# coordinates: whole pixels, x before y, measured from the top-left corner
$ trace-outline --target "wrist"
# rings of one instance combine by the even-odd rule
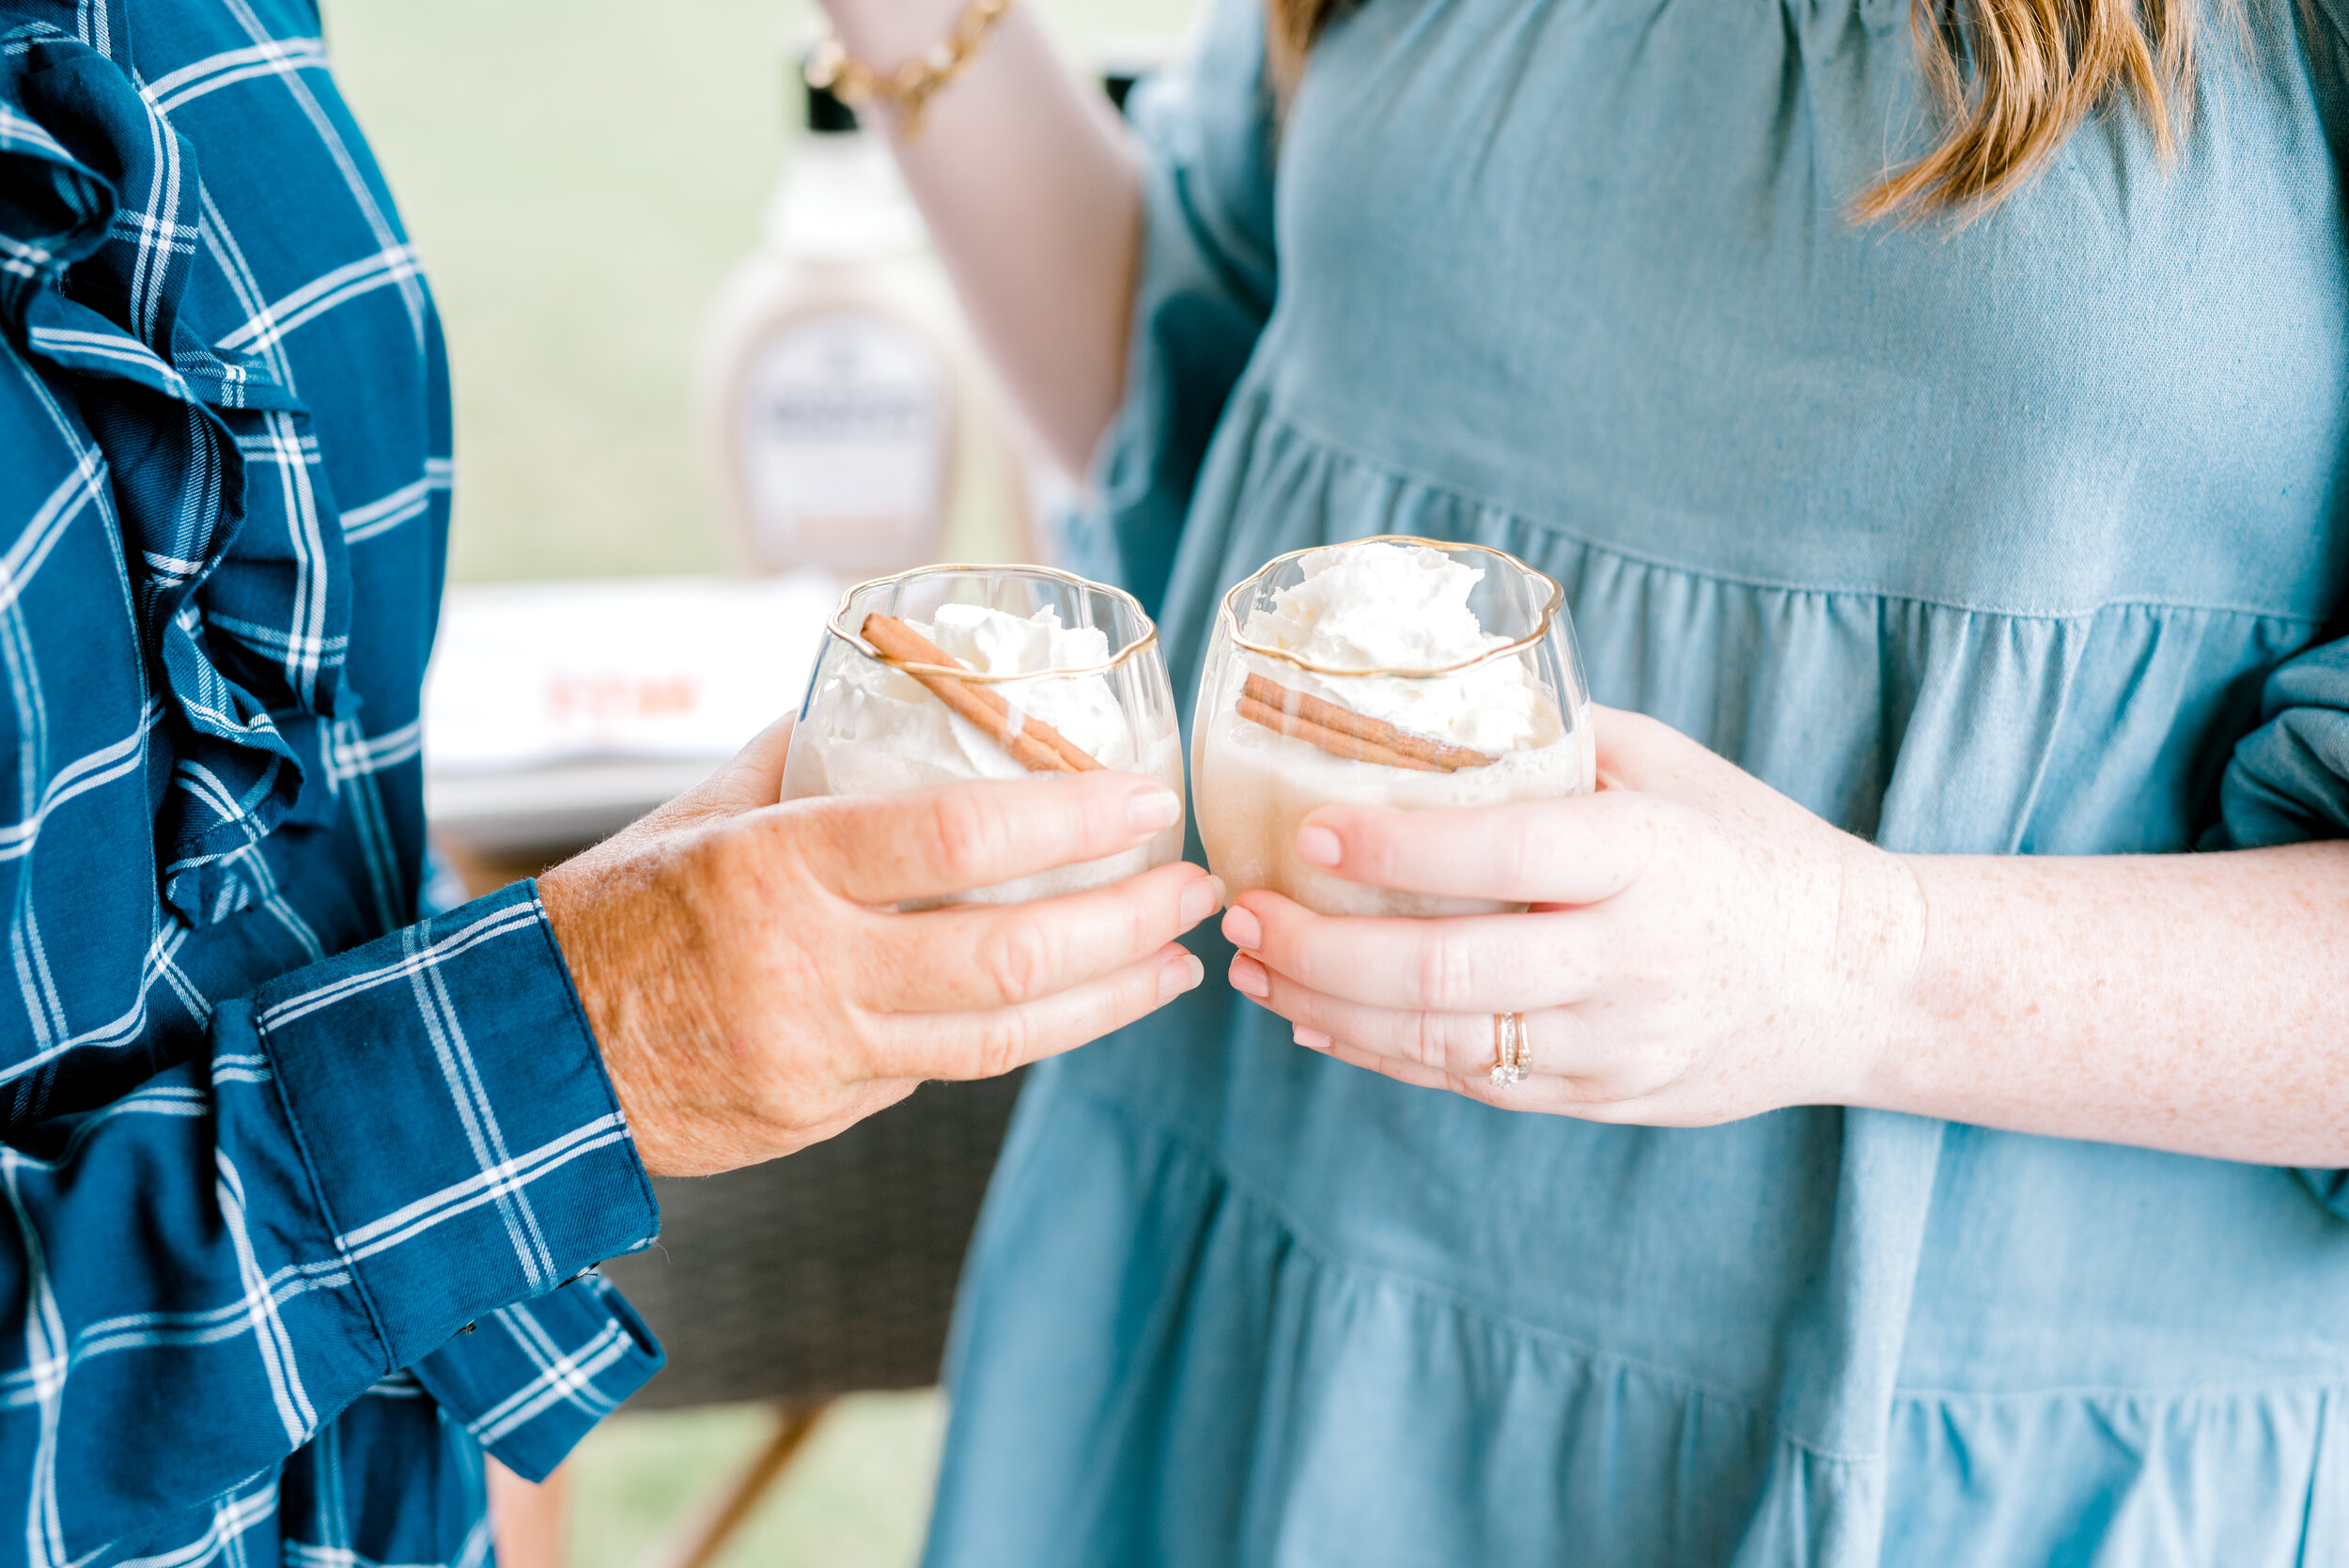
[[[607,1077],[641,1160],[654,1174],[671,1173],[678,1163],[677,1151],[669,1148],[668,1129],[676,1118],[637,1017],[646,999],[624,980],[626,930],[612,930],[621,869],[595,864],[591,854],[543,874],[538,880],[538,893],[550,931],[571,981]],[[640,941],[651,933],[638,931]]]
[[[568,974],[582,1012],[622,1103],[624,1112],[630,1110],[629,1090],[623,1085],[612,1047],[623,1031],[601,984],[608,970],[599,953],[595,916],[597,873],[583,857],[543,872],[535,882],[550,936]]]
[[[1898,1084],[1907,1059],[1924,1033],[1921,1000],[1930,933],[1930,902],[1924,870],[1919,859],[1859,844],[1844,869],[1838,914],[1837,970],[1843,986],[1843,1025],[1836,1030],[1833,1047],[1838,1064],[1829,1103],[1897,1110]]]
[[[878,72],[887,73],[932,49],[949,35],[968,5],[968,0],[824,0],[824,9],[841,44],[850,55]]]

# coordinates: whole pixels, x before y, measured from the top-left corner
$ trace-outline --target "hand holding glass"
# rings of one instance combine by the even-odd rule
[[[1395,537],[1280,556],[1224,596],[1203,674],[1193,722],[1193,769],[1201,832],[1211,866],[1234,894],[1268,888],[1321,914],[1441,916],[1522,908],[1486,899],[1448,897],[1345,879],[1296,854],[1298,833],[1315,808],[1343,802],[1417,808],[1475,806],[1589,792],[1595,772],[1587,691],[1559,584],[1506,554],[1479,546]],[[1332,638],[1325,630],[1350,617],[1411,616],[1410,607],[1343,603],[1346,583],[1375,591],[1400,574],[1402,594],[1464,594],[1468,632],[1486,645],[1431,662],[1376,664],[1378,627]],[[1420,605],[1418,613],[1459,617],[1462,604]],[[1315,634],[1279,637],[1312,616]]]
[[[931,567],[863,584],[843,597],[810,682],[784,778],[785,799],[881,793],[976,779],[1052,779],[1097,768],[1141,773],[1180,797],[1184,784],[1174,702],[1155,628],[1130,595],[1041,567]],[[1162,832],[1132,850],[954,894],[941,902],[1018,902],[1103,886],[1180,858],[1180,815]]]

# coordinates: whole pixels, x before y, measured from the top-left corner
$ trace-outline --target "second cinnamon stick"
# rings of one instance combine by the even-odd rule
[[[1424,771],[1448,771],[1435,763],[1318,723],[1296,714],[1282,711],[1244,693],[1237,703],[1240,717],[1292,737],[1305,740],[1338,757],[1378,765]]]
[[[1244,680],[1243,697],[1323,729],[1362,740],[1383,751],[1408,757],[1429,768],[1447,771],[1489,766],[1496,760],[1485,753],[1424,737],[1310,694],[1283,686],[1261,674],[1249,673]]]

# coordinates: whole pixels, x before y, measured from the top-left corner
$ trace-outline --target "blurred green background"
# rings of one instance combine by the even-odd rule
[[[605,0],[325,0],[326,36],[343,88],[370,136],[424,258],[447,326],[458,422],[453,579],[474,581],[723,570],[727,561],[693,420],[693,361],[702,315],[724,272],[754,244],[762,210],[796,136],[798,100],[786,93],[786,62],[815,34],[812,4],[682,0],[654,8]],[[860,1396],[838,1404],[723,1561],[730,1568],[876,1568],[910,1563],[918,1553],[944,1412],[935,1393]],[[621,1418],[606,1423],[570,1461],[569,1557],[574,1568],[640,1568],[661,1553],[764,1442],[770,1417],[755,1405]],[[1082,69],[1120,39],[1180,38],[1195,0],[1034,0],[1070,60]]]
[[[933,1392],[856,1395],[834,1404],[781,1482],[719,1560],[720,1568],[900,1568],[918,1558],[944,1416],[942,1401]],[[641,1568],[671,1559],[683,1529],[708,1515],[731,1477],[749,1462],[773,1429],[773,1419],[758,1405],[732,1405],[695,1411],[623,1415],[606,1422],[570,1460],[568,1556],[571,1568]]]
[[[371,138],[424,258],[448,329],[458,420],[454,581],[723,570],[727,562],[692,422],[692,364],[702,315],[725,271],[750,249],[797,127],[798,100],[786,98],[786,62],[815,35],[816,9],[802,0],[674,0],[658,8],[599,0],[507,0],[492,7],[454,0],[325,0],[326,36],[343,88]],[[1195,0],[1034,0],[1073,64],[1127,37],[1179,39]]]

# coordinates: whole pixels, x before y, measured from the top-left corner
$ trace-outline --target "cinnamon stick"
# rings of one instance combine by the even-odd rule
[[[1244,694],[1238,700],[1237,710],[1241,717],[1287,736],[1305,740],[1336,756],[1388,767],[1424,771],[1446,771],[1434,763],[1381,745],[1373,740],[1331,729],[1297,715],[1284,713]]]
[[[1015,726],[1005,699],[985,686],[907,665],[934,665],[953,669],[968,668],[901,620],[879,613],[869,613],[860,629],[862,637],[954,711],[996,740],[1017,761],[1032,771],[1097,771],[1104,766],[1043,721],[1027,715]]]
[[[1411,760],[1389,765],[1446,771],[1490,766],[1496,759],[1481,753],[1427,737],[1302,691],[1286,688],[1258,673],[1246,675],[1242,699],[1317,729],[1362,742],[1378,751]],[[1315,741],[1339,755],[1355,756],[1353,753]],[[1359,756],[1358,760],[1385,760]]]

